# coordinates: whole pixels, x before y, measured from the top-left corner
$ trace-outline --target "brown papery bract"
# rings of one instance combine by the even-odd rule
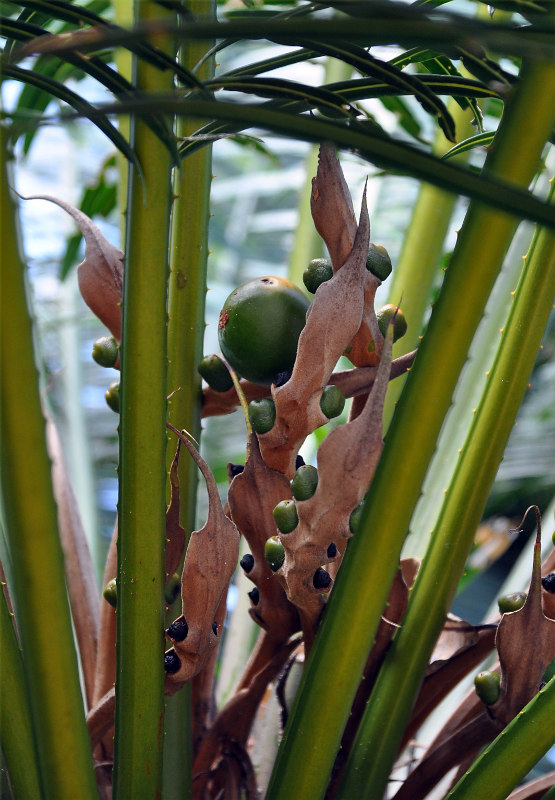
[[[186,638],[180,642],[174,642],[174,649],[180,660],[180,667],[175,673],[166,675],[166,692],[172,694],[203,669],[213,648],[219,643],[222,631],[216,617],[222,596],[226,591],[237,564],[239,549],[239,533],[234,523],[225,515],[219,497],[216,482],[207,464],[185,435],[168,424],[169,428],[174,432],[186,447],[205,478],[208,492],[209,508],[207,521],[199,531],[192,532],[186,552],[182,578],[182,615],[181,619],[187,623],[188,631]]]

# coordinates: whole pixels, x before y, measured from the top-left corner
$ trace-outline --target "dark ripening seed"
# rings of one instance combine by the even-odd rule
[[[327,557],[329,558],[333,558],[335,557],[337,553],[337,548],[334,542],[331,542],[327,549]]]
[[[278,387],[282,386],[288,382],[290,378],[292,373],[289,371],[282,371],[276,375],[274,382],[275,386]]]
[[[174,651],[169,651],[165,654],[164,661],[164,667],[165,671],[169,674],[173,674],[177,672],[180,668],[181,664],[180,659]]]
[[[551,572],[542,578],[542,586],[547,592],[555,594],[555,572]]]
[[[240,565],[247,575],[252,569],[254,565],[254,557],[250,554],[245,554],[240,561]]]
[[[300,467],[305,465],[305,461],[301,455],[297,455],[296,460],[295,468],[297,471]]]
[[[255,586],[249,593],[248,591],[248,595],[252,602],[255,607],[259,602],[260,597],[259,593],[259,589]]]
[[[316,589],[326,589],[331,583],[332,579],[328,572],[322,568],[318,568],[314,574],[313,579],[313,584]]]
[[[217,637],[218,633],[217,622],[215,621],[213,621],[212,626],[212,630],[215,636],[216,635]]]
[[[188,626],[186,621],[182,619],[178,619],[171,623],[168,628],[166,632],[168,637],[175,641],[180,642],[184,640],[187,636],[188,632]]]
[[[244,465],[234,464],[230,462],[228,465],[228,469],[230,478],[234,478],[236,476],[240,474],[244,471]]]

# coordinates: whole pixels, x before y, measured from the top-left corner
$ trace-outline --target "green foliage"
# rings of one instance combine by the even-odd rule
[[[105,796],[103,764],[112,764],[115,800],[215,796],[220,789],[250,796],[267,781],[267,799],[382,797],[411,724],[423,679],[442,631],[537,353],[555,292],[554,204],[529,190],[547,161],[555,120],[554,16],[542,2],[498,0],[494,17],[460,15],[442,3],[331,3],[332,16],[302,2],[264,3],[233,10],[196,0],[188,10],[179,3],[141,3],[129,27],[114,23],[108,2],[28,1],[2,4],[2,81],[19,92],[2,110],[2,483],[2,556],[7,577],[0,618],[7,679],[2,684],[0,715],[13,721],[12,735],[2,732],[1,747],[13,796],[61,800]],[[224,635],[226,585],[214,600],[215,615],[198,621],[166,607],[177,598],[187,535],[193,553],[203,532],[194,529],[197,466],[166,443],[166,423],[199,439],[201,413],[225,413],[208,390],[203,398],[198,370],[218,395],[231,389],[229,373],[217,355],[202,362],[213,143],[223,138],[271,152],[258,130],[302,142],[331,142],[384,173],[423,182],[400,266],[393,266],[388,317],[366,319],[374,339],[361,367],[309,397],[289,421],[308,411],[334,419],[352,396],[351,418],[372,384],[341,390],[354,375],[375,375],[383,335],[399,303],[409,309],[407,334],[393,354],[419,347],[407,380],[386,401],[387,438],[372,484],[353,499],[346,522],[354,538],[341,550],[338,526],[331,529],[306,586],[320,624],[307,636],[306,611],[292,595],[290,542],[303,527],[305,510],[319,502],[325,466],[269,467],[260,453],[265,437],[284,424],[277,393],[287,387],[308,303],[301,294],[293,350],[282,365],[253,370],[253,353],[234,352],[252,344],[283,353],[267,308],[255,307],[237,342],[220,344],[232,367],[261,385],[238,388],[249,431],[245,473],[272,501],[268,512],[248,495],[242,467],[230,464],[236,525],[261,540],[240,562],[249,585],[236,609],[263,626],[259,645],[246,644],[235,715],[247,729],[225,744],[221,771],[207,744],[221,735],[197,710],[213,703],[212,677],[224,673],[236,638]],[[77,541],[79,527],[50,468],[60,462],[47,448],[35,352],[34,313],[27,296],[8,161],[30,153],[38,130],[55,122],[69,125],[79,118],[103,133],[129,166],[128,202],[118,198],[111,155],[80,199],[80,210],[89,217],[125,211],[125,260],[121,339],[106,337],[93,358],[108,367],[121,361],[122,379],[105,394],[111,408],[120,412],[120,440],[117,563],[108,561],[99,639],[112,624],[111,643],[102,693],[94,698],[79,688],[94,672],[79,638],[83,625],[97,634],[98,616],[80,609],[70,591],[78,579],[66,567],[77,562],[64,537],[69,518]],[[450,800],[489,795],[502,800],[553,743],[553,679],[522,710],[481,741],[490,744],[448,796]],[[480,365],[488,375],[473,409],[457,408],[461,443],[441,443],[443,463],[433,462],[434,450],[479,325],[521,218],[539,222],[497,344]],[[446,489],[441,501],[430,497],[421,518],[431,522],[418,538],[430,546],[409,596],[401,595],[399,562],[427,473],[439,470]],[[207,643],[193,698],[187,685],[170,698],[167,680],[184,666],[171,649],[164,655],[163,631],[178,631],[184,654],[203,624]],[[270,712],[257,720],[267,752],[257,763],[245,743],[267,685],[274,677],[287,724],[277,752],[269,756]],[[323,58],[340,63],[351,78],[305,83],[277,70],[320,64]],[[444,277],[437,274],[456,196],[471,199]],[[295,700],[288,696],[290,660],[300,624],[310,651]],[[331,263],[318,259],[305,284],[318,301],[330,286]],[[392,270],[388,252],[371,244],[371,292]],[[76,261],[82,236],[71,237],[59,274],[65,278]],[[225,564],[216,558],[194,574],[211,586]],[[113,65],[116,47],[134,56],[133,76]],[[287,634],[281,642],[267,633],[276,614]],[[383,625],[392,626],[377,664],[368,660],[384,636]],[[314,433],[322,460],[333,434]],[[222,510],[209,481],[211,523]],[[347,458],[335,481],[347,485],[351,467]],[[103,92],[104,102],[88,101],[90,85]],[[363,699],[360,674],[375,690]],[[195,585],[182,587],[183,597],[197,597]],[[258,43],[277,45],[268,57]],[[287,335],[292,320],[281,308]],[[450,679],[435,677],[442,692]],[[513,617],[522,609],[504,604]]]

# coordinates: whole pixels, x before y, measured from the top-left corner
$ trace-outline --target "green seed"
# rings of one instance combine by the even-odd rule
[[[360,519],[362,515],[362,511],[364,506],[364,501],[361,501],[355,508],[351,513],[349,519],[349,528],[352,533],[356,533],[358,529],[360,523]]]
[[[329,419],[335,418],[342,413],[345,403],[345,397],[339,388],[332,384],[324,388],[320,401],[320,407],[325,416]]]
[[[113,382],[109,387],[105,393],[105,398],[108,405],[114,412],[119,413],[120,407],[120,397],[119,399],[120,383],[118,382]]]
[[[181,586],[181,577],[178,573],[174,573],[168,581],[165,590],[165,599],[167,604],[170,605],[175,601],[179,594]]]
[[[318,483],[318,473],[316,468],[311,465],[302,465],[295,473],[291,482],[291,490],[294,498],[298,500],[306,500],[313,496],[316,490]]]
[[[117,590],[116,579],[114,578],[109,581],[106,585],[103,591],[103,597],[109,604],[115,608],[117,605]]]
[[[114,366],[118,357],[118,346],[114,337],[105,336],[96,340],[93,346],[92,354],[93,360],[101,366],[108,368]]]
[[[249,419],[253,428],[256,433],[261,434],[269,432],[272,428],[275,422],[276,416],[276,411],[274,401],[270,398],[264,398],[259,400],[254,400],[249,403],[248,410]]]
[[[396,341],[404,336],[407,330],[407,325],[405,317],[401,309],[398,309],[395,305],[389,304],[379,309],[376,313],[379,328],[383,336],[386,337],[387,328],[395,314],[395,316],[393,341]]]
[[[391,260],[387,251],[383,246],[370,243],[369,250],[367,258],[366,268],[382,282],[391,274],[392,270]]]
[[[474,681],[476,692],[479,698],[487,705],[492,705],[498,700],[500,693],[500,674],[487,670],[481,672],[475,676]]]
[[[525,603],[527,596],[526,592],[517,592],[505,595],[498,598],[498,605],[500,613],[510,613],[519,610]]]
[[[308,267],[303,273],[303,281],[307,289],[310,293],[314,294],[322,283],[330,280],[333,276],[333,270],[331,262],[327,259],[323,258],[317,258],[310,261]]]
[[[283,546],[277,537],[272,537],[265,542],[265,547],[264,551],[266,560],[272,571],[275,572],[280,569],[284,561],[285,553]]]
[[[279,530],[283,533],[289,533],[297,527],[298,523],[298,516],[296,506],[294,500],[284,500],[277,504],[273,511],[274,519]]]
[[[198,371],[201,376],[206,382],[210,388],[217,392],[223,392],[227,391],[234,385],[230,374],[225,364],[218,355],[212,354],[203,358],[199,364]]]

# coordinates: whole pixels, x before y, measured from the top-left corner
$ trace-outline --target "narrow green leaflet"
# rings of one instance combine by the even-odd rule
[[[357,113],[355,109],[346,107],[347,101],[340,95],[323,88],[317,88],[288,80],[272,78],[252,78],[246,77],[215,79],[207,82],[206,85],[215,89],[220,88],[232,91],[246,92],[258,96],[300,101],[304,102],[310,107],[325,108],[337,112],[339,116],[349,116]]]
[[[4,78],[15,80],[37,87],[71,106],[82,116],[91,120],[130,161],[136,164],[137,162],[135,153],[127,141],[102,112],[86,102],[83,98],[60,83],[33,71],[10,65],[3,65],[2,69]]]
[[[470,137],[451,148],[441,158],[445,160],[460,154],[481,146],[486,147],[490,145],[494,138],[496,132],[488,131],[484,131],[474,136]]]

